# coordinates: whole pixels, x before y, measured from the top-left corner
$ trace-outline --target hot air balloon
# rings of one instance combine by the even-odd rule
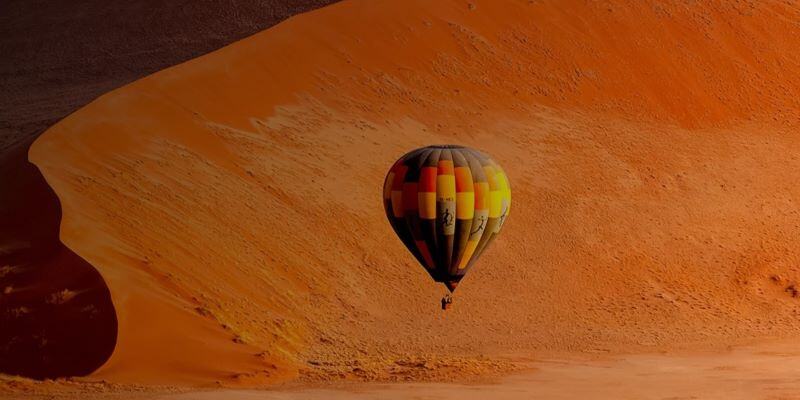
[[[436,282],[441,282],[452,292],[500,231],[510,210],[511,197],[508,179],[501,167],[483,153],[467,147],[455,145],[436,145],[413,150],[396,161],[385,178],[383,196],[385,209],[389,222],[403,243]],[[443,309],[449,308],[452,299],[448,293],[442,301]]]

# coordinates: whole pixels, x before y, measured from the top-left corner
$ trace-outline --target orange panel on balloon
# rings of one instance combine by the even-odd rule
[[[421,169],[419,184],[419,192],[436,192],[436,186],[437,168],[433,167],[425,167]]]

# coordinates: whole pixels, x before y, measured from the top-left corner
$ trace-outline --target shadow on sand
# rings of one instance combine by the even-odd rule
[[[61,211],[59,200],[36,167],[27,161],[28,142],[9,151],[0,160],[0,373],[24,376],[37,379],[87,375],[101,366],[110,356],[114,349],[117,336],[117,319],[108,288],[100,274],[86,261],[62,244],[59,238]]]

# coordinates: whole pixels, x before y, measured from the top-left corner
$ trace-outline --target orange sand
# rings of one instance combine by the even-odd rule
[[[256,384],[292,378],[425,379],[427,373],[401,366],[440,362],[455,377],[507,367],[494,361],[499,355],[583,351],[610,353],[716,347],[770,337],[796,338],[800,322],[794,282],[800,278],[797,216],[800,141],[792,129],[798,122],[800,43],[796,37],[800,6],[778,2],[546,1],[360,1],[344,2],[298,17],[213,53],[163,71],[105,95],[54,126],[35,142],[28,153],[59,197],[63,210],[61,241],[99,270],[109,287],[119,322],[117,345],[109,361],[91,377],[119,382],[170,384]],[[411,259],[384,219],[380,190],[385,169],[405,150],[434,142],[479,146],[504,166],[513,187],[515,207],[501,237],[458,288],[454,310],[442,314],[436,306],[442,292]]]
[[[142,398],[162,400],[361,400],[449,399],[460,400],[562,400],[585,399],[609,400],[630,399],[644,400],[693,399],[713,400],[796,399],[800,386],[797,376],[800,371],[800,356],[794,343],[738,349],[717,354],[698,353],[666,355],[641,355],[623,356],[601,361],[580,359],[558,360],[545,359],[534,363],[535,371],[512,375],[497,382],[473,384],[431,383],[378,384],[372,383],[355,383],[287,390],[220,390],[172,394],[150,395]]]

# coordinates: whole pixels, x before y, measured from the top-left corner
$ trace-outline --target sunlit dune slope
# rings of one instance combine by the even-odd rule
[[[413,359],[432,359],[455,370],[485,368],[474,358],[542,351],[623,351],[721,345],[763,337],[793,336],[800,326],[794,281],[800,278],[797,250],[800,140],[795,133],[800,85],[799,6],[778,2],[546,1],[362,1],[346,1],[296,18],[206,56],[160,72],[104,96],[57,124],[36,141],[29,154],[60,198],[63,209],[61,241],[99,270],[109,287],[119,323],[117,345],[109,361],[94,375],[112,380],[161,383],[233,381],[249,384],[291,377],[298,370],[310,378],[415,376]],[[405,250],[385,220],[381,197],[383,176],[393,161],[408,149],[433,143],[459,143],[486,151],[507,170],[516,204],[500,237],[458,289],[454,308],[443,314],[436,305],[443,292]]]

